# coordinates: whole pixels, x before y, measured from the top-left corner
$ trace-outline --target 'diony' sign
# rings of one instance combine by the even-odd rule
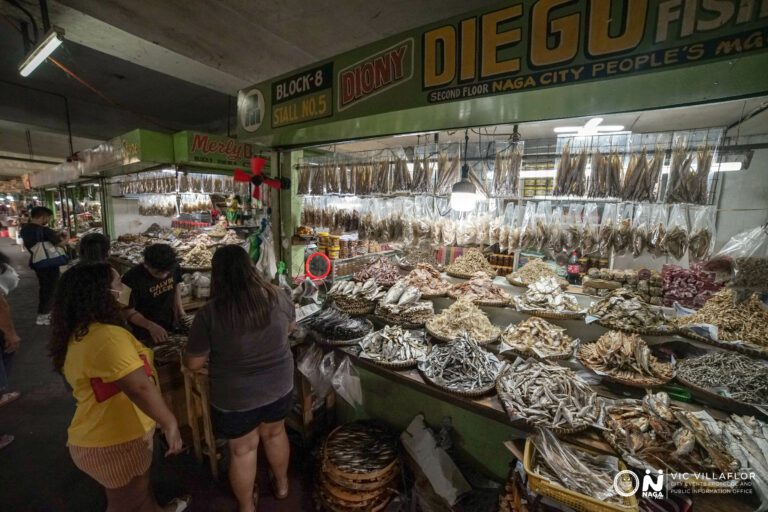
[[[768,0],[518,0],[425,27],[341,55],[331,61],[240,92],[238,105],[241,130],[262,135],[285,126],[322,122],[323,117],[341,120],[435,104],[611,78],[699,64],[716,59],[731,58],[763,50],[768,46]]]

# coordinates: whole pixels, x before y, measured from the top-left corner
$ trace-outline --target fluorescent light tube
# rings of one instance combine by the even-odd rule
[[[64,30],[54,26],[45,37],[25,59],[19,68],[19,72],[22,77],[27,77],[61,45],[64,39]]]

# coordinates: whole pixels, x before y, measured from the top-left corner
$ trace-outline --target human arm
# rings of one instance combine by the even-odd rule
[[[180,284],[176,284],[174,290],[174,315],[177,321],[177,322],[181,322],[186,316],[186,312],[183,306],[181,290]]]
[[[144,329],[148,331],[154,343],[157,344],[167,341],[168,337],[167,331],[161,326],[145,317],[133,307],[127,307],[122,312],[123,316],[127,323]]]
[[[19,346],[20,338],[17,333],[14,326],[9,305],[4,295],[0,294],[0,329],[5,337],[5,352],[10,353],[15,352]]]
[[[208,359],[210,351],[210,342],[208,314],[207,307],[197,313],[192,325],[185,350],[184,357],[184,365],[191,370],[196,371],[202,369]]]

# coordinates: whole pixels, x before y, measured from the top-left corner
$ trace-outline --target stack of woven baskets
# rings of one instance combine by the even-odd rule
[[[383,510],[393,498],[397,484],[400,467],[396,449],[396,440],[390,433],[375,425],[363,422],[356,422],[336,428],[323,443],[320,453],[319,476],[315,494],[316,503],[327,511],[376,511]]]

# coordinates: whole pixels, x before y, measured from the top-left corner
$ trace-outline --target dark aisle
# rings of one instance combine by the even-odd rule
[[[101,488],[72,464],[66,448],[66,430],[74,409],[73,399],[64,386],[62,378],[52,371],[46,352],[48,328],[35,326],[37,299],[37,280],[27,265],[28,256],[8,239],[0,239],[0,250],[9,255],[21,278],[18,288],[10,295],[9,300],[17,330],[22,339],[20,349],[15,358],[10,380],[12,390],[20,391],[22,395],[18,400],[0,409],[0,434],[8,433],[15,436],[15,442],[0,451],[0,509],[4,512],[91,512],[103,511],[106,503]],[[177,495],[189,493],[194,497],[190,510],[205,512],[237,510],[229,490],[226,475],[218,484],[213,481],[206,466],[200,466],[192,455],[186,454],[166,460],[156,451],[152,479],[159,502],[164,503]],[[310,497],[311,490],[301,488],[309,479],[303,478],[301,464],[292,463],[291,499],[281,502],[275,501],[270,494],[265,469],[265,460],[260,457],[260,512],[314,510]]]

